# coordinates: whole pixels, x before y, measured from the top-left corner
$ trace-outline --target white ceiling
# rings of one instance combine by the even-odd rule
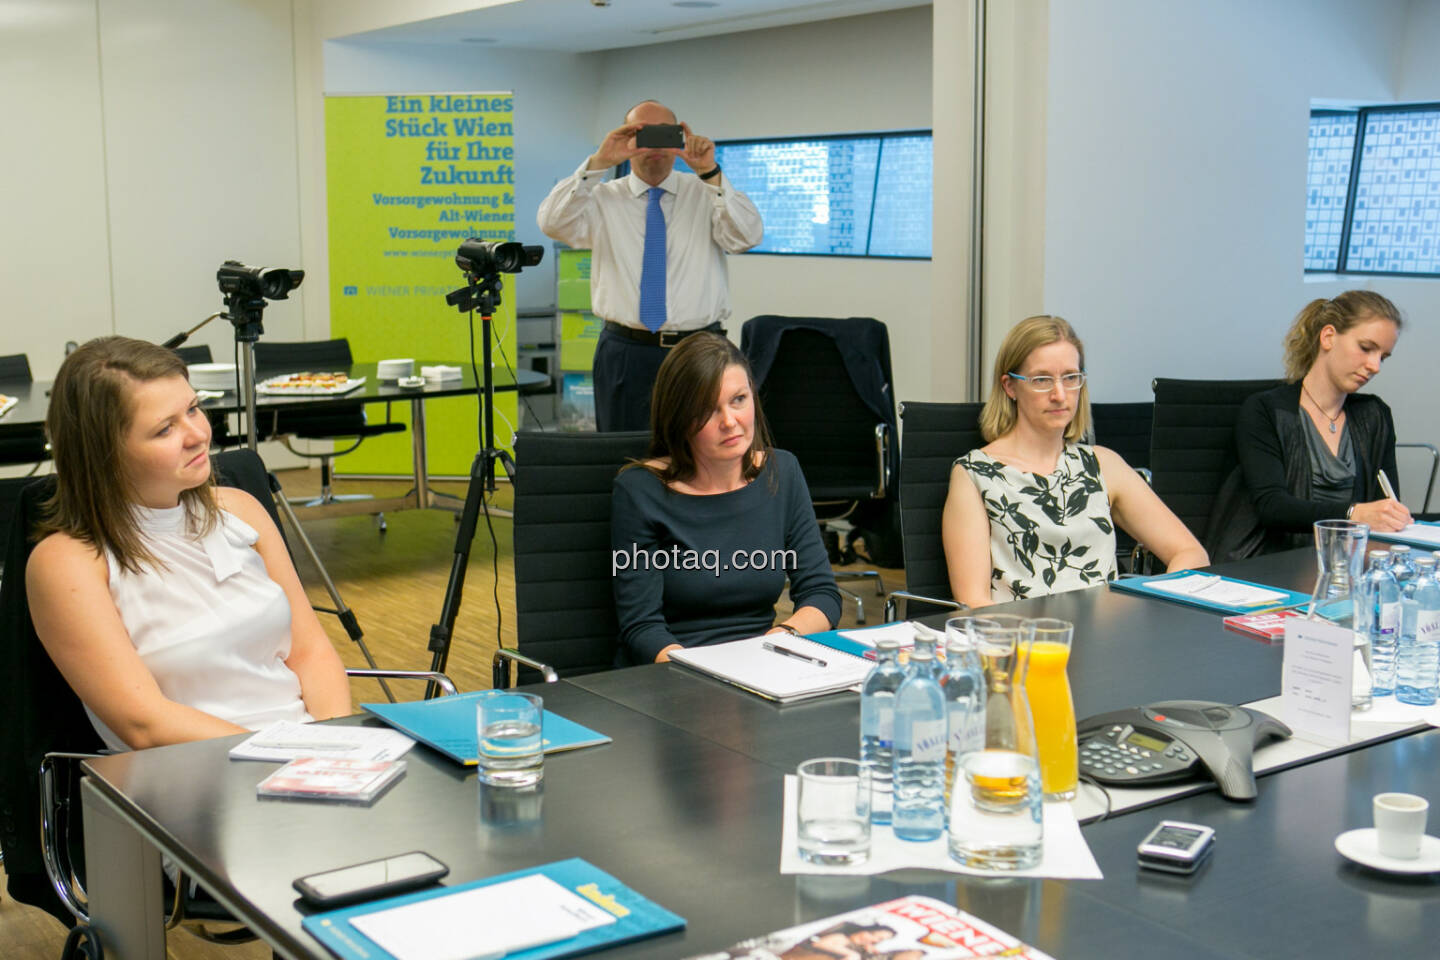
[[[610,0],[608,5],[598,6],[591,0],[518,0],[471,11],[350,35],[346,41],[448,44],[462,42],[481,48],[516,48],[572,52],[604,50],[752,30],[928,5],[931,0]]]

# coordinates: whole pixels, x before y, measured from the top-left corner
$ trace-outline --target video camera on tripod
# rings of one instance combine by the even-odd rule
[[[500,302],[500,292],[504,285],[498,274],[505,273],[518,274],[525,266],[537,266],[543,258],[544,248],[538,245],[525,245],[518,242],[493,242],[470,238],[463,242],[457,250],[455,261],[469,282],[467,286],[447,295],[446,302],[465,314],[478,307],[484,318],[488,319]],[[487,335],[487,359],[488,363],[488,339]]]

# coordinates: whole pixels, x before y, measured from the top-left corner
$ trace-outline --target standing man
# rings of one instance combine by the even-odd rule
[[[684,148],[636,148],[634,135],[645,125],[678,123],[672,110],[651,99],[637,104],[573,175],[559,182],[540,206],[536,219],[543,233],[570,246],[592,249],[591,280],[592,309],[604,322],[592,366],[598,430],[649,430],[650,397],[655,375],[668,350],[687,335],[704,329],[723,333],[722,321],[730,315],[725,254],[743,252],[759,243],[764,233],[760,215],[749,199],[733,187],[715,162],[713,141],[695,134],[683,123]],[[630,175],[603,183],[605,171],[626,160],[631,162]],[[680,175],[672,169],[678,156],[696,173]]]

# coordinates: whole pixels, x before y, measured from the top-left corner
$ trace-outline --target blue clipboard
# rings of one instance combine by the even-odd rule
[[[1309,603],[1310,594],[1229,577],[1220,577],[1224,581],[1285,594],[1285,598],[1248,605],[1235,605],[1212,602],[1203,598],[1154,589],[1150,584],[1192,575],[1215,576],[1188,569],[1154,576],[1125,578],[1110,581],[1109,585],[1111,589],[1140,596],[1164,600],[1226,614],[1255,613],[1268,610],[1292,607]]]
[[[360,707],[398,730],[466,766],[477,766],[479,748],[476,724],[476,702],[490,691],[477,691],[425,700],[391,703],[363,703]],[[544,753],[548,754],[611,742],[611,738],[545,709],[543,719]]]
[[[508,954],[505,960],[550,960],[592,951],[685,928],[685,919],[661,907],[584,860],[573,858],[455,886],[444,886],[304,917],[301,926],[340,960],[393,960],[393,955],[382,949],[351,924],[355,917],[541,873],[618,917],[615,923],[587,930],[572,938]]]

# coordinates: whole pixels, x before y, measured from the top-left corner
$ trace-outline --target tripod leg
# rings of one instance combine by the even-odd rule
[[[273,494],[272,499],[282,513],[287,524],[295,533],[310,561],[319,573],[321,580],[335,607],[334,611],[351,640],[358,646],[365,660],[371,669],[379,669],[364,640],[363,633],[353,612],[348,608],[289,504],[279,483],[273,474],[266,474]],[[393,703],[397,700],[383,678],[379,683],[387,699]]]

